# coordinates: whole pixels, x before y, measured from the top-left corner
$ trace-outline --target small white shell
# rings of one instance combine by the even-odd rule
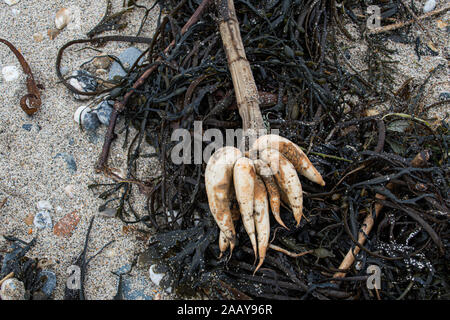
[[[70,22],[72,18],[72,13],[70,9],[65,8],[61,8],[56,14],[55,19],[55,24],[56,28],[61,30],[62,29],[66,27]]]
[[[78,108],[74,114],[74,121],[79,124],[80,124],[81,119],[83,119],[84,114],[92,110],[88,107],[83,105]]]
[[[151,265],[149,269],[149,273],[151,281],[157,286],[159,286],[161,281],[165,275],[164,273],[157,273],[154,271],[154,267],[155,269],[156,265]]]

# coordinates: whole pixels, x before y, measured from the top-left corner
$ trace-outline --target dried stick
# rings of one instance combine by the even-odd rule
[[[394,30],[407,26],[417,21],[419,21],[425,19],[429,17],[443,13],[449,10],[450,8],[450,3],[447,3],[447,5],[439,9],[437,9],[422,15],[416,18],[409,20],[405,22],[401,22],[389,25],[382,27],[380,27],[369,30],[369,34],[377,34]]]
[[[139,88],[153,72],[157,69],[158,65],[156,64],[144,72],[138,80],[134,84],[132,88],[126,93],[121,101],[117,100],[114,105],[108,129],[106,133],[105,139],[101,154],[96,165],[97,172],[103,171],[108,158],[111,145],[115,135],[115,128],[118,116],[125,108],[128,101],[133,94],[135,89]],[[212,0],[204,0],[197,9],[181,30],[181,35],[185,34],[189,28],[198,22],[201,16]],[[173,47],[176,43],[175,38],[164,51],[166,55]],[[159,62],[163,60],[160,56],[156,61]]]

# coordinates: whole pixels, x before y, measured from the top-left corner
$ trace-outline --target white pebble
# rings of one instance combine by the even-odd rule
[[[47,228],[51,229],[53,226],[51,216],[49,212],[50,211],[44,210],[39,212],[35,215],[33,223],[39,229],[43,229]]]
[[[434,0],[429,0],[424,4],[423,11],[425,13],[429,12],[435,9],[436,5],[436,1]]]
[[[2,68],[2,74],[5,80],[9,82],[12,81],[14,81],[18,79],[20,75],[18,68],[15,66],[6,66]]]
[[[64,192],[68,197],[73,198],[74,198],[74,186],[72,185],[68,185],[64,188]]]
[[[1,286],[0,295],[1,300],[25,300],[25,288],[24,283],[14,278],[13,278],[5,280]]]
[[[157,273],[154,271],[154,267],[155,269],[156,265],[151,265],[149,269],[150,278],[153,283],[157,286],[159,286],[161,281],[165,275],[164,273]]]
[[[5,3],[11,6],[12,5],[16,4],[21,0],[4,0]]]
[[[66,8],[62,8],[56,13],[55,20],[55,24],[56,28],[61,30],[62,29],[66,27],[70,22],[72,18],[72,14],[71,10]]]

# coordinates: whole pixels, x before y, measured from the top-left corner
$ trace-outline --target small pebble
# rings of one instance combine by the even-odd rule
[[[111,64],[111,60],[109,57],[105,56],[98,56],[100,57],[95,57],[93,61],[93,65],[98,69],[108,69]]]
[[[439,96],[439,98],[441,101],[450,100],[450,92],[441,92]]]
[[[9,82],[14,81],[18,79],[20,75],[19,70],[16,66],[6,66],[2,68],[2,73],[5,80]]]
[[[53,210],[53,208],[50,202],[46,200],[42,200],[38,202],[37,206],[38,210],[45,210],[49,211]]]
[[[0,298],[3,300],[25,300],[25,288],[24,283],[15,278],[11,278],[4,281],[1,287],[0,292]]]
[[[5,3],[11,6],[12,5],[16,4],[21,0],[4,0]]]
[[[61,30],[62,29],[66,27],[70,22],[72,18],[72,13],[70,9],[64,8],[62,8],[56,13],[55,18],[55,24],[56,28]]]
[[[67,67],[63,66],[60,68],[60,71],[62,75],[63,76],[67,75],[69,73],[69,69]]]
[[[31,124],[23,124],[22,127],[23,129],[30,132],[32,128],[33,125]]]
[[[151,281],[157,286],[159,286],[162,279],[164,278],[165,274],[163,273],[156,273],[155,271],[156,265],[151,265],[149,269],[149,273]]]
[[[103,101],[95,108],[94,112],[95,112],[97,116],[99,121],[104,125],[109,125],[110,120],[113,109],[114,101],[107,100],[109,101]]]
[[[56,29],[49,29],[47,32],[47,34],[50,40],[53,40],[58,36],[61,31],[62,30]]]
[[[69,84],[70,84],[78,90],[82,92],[95,92],[97,88],[98,84],[97,80],[95,78],[94,79],[92,74],[87,71],[83,70],[76,70],[78,71],[74,71],[70,76],[74,77],[69,79]],[[85,100],[90,98],[90,96],[80,95],[74,93],[74,97],[79,100]]]
[[[100,126],[100,122],[96,113],[89,108],[85,106],[80,106],[76,111],[74,115],[74,119],[77,123],[82,125],[82,127],[88,131],[94,131]]]
[[[96,114],[92,112],[88,112],[90,113],[86,113],[82,120],[82,127],[88,131],[94,131],[99,127],[100,123],[98,118]]]
[[[424,4],[423,11],[425,13],[429,12],[435,9],[436,5],[436,1],[434,0],[429,0]]]
[[[86,113],[91,111],[91,109],[89,107],[85,106],[81,106],[75,111],[74,116],[74,121],[79,124],[82,124],[82,120],[85,114]]]
[[[25,217],[24,221],[27,226],[31,226],[33,223],[34,219],[34,215],[30,213],[31,214],[28,214],[26,218]]]
[[[123,274],[121,285],[121,288],[120,292],[123,300],[152,300],[153,297],[145,293],[146,289],[150,286],[150,282],[144,276],[140,276],[132,277],[125,275],[123,275],[130,271],[131,265],[128,264],[123,266],[116,271],[116,274]]]
[[[129,68],[130,67],[134,64],[142,53],[140,50],[134,47],[129,47],[129,48],[122,52],[118,57],[121,62],[124,66]],[[127,71],[124,70],[117,61],[114,61],[111,66],[110,71],[108,75],[108,79],[111,80],[118,76],[122,77],[126,75]],[[140,59],[139,65],[143,63],[144,59],[144,57]]]
[[[75,197],[74,192],[74,186],[72,185],[68,185],[64,188],[64,192],[68,197],[73,198]]]
[[[42,210],[37,213],[34,218],[34,225],[39,229],[44,229],[46,228],[51,229],[52,227],[52,221],[51,217],[50,212],[46,210]]]
[[[64,153],[59,153],[54,157],[55,159],[60,157],[61,158],[65,161],[70,172],[70,173],[74,174],[77,170],[77,167],[76,162],[73,156],[70,154],[63,152]]]
[[[67,214],[60,220],[55,224],[53,231],[55,235],[68,238],[71,237],[78,224],[80,220],[80,216],[78,215],[77,211],[74,211]]]
[[[112,208],[105,208],[104,210],[99,212],[99,215],[106,218],[114,218],[117,212],[117,210]]]
[[[40,272],[40,277],[45,276],[46,280],[43,286],[40,290],[45,295],[47,299],[50,298],[56,286],[56,276],[54,272],[46,270]]]

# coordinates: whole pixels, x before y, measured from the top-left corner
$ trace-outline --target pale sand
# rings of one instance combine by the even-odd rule
[[[20,97],[26,93],[25,80],[18,61],[5,45],[0,45],[0,69],[7,65],[16,65],[23,76],[14,82],[6,82],[0,74],[0,201],[7,197],[7,203],[0,211],[0,235],[12,235],[27,241],[37,236],[37,245],[28,253],[32,257],[46,258],[56,262],[52,268],[57,274],[57,288],[54,295],[54,299],[62,299],[69,265],[82,249],[87,228],[90,218],[98,213],[98,208],[102,203],[86,186],[96,181],[111,182],[94,173],[93,167],[102,147],[103,135],[107,127],[103,127],[98,131],[99,141],[95,144],[90,142],[87,134],[82,132],[73,120],[73,113],[83,102],[75,100],[69,91],[58,81],[54,66],[58,49],[68,41],[81,38],[98,23],[104,14],[106,1],[75,0],[67,1],[55,1],[23,0],[12,7],[0,0],[0,37],[12,42],[22,53],[30,65],[36,79],[45,86],[42,96],[42,109],[32,117],[28,117],[19,106]],[[118,278],[110,273],[131,262],[136,254],[143,251],[145,242],[137,240],[133,234],[122,233],[123,223],[118,219],[108,219],[97,217],[92,230],[89,253],[94,253],[113,238],[116,242],[90,264],[87,275],[86,292],[88,299],[110,299],[115,295]],[[32,234],[28,234],[30,227],[23,221],[28,215],[37,213],[37,202],[41,200],[48,200],[53,206],[52,217],[54,223],[73,210],[78,210],[81,220],[71,238],[59,238],[50,230],[41,231],[32,226]],[[72,24],[61,32],[54,41],[48,39],[47,30],[54,27],[54,14],[62,7],[80,8],[80,25]],[[71,70],[76,70],[80,64],[96,54],[93,50],[86,50],[76,53],[70,48],[65,55],[63,64]],[[127,14],[125,19],[130,25],[119,34],[136,35],[144,10],[137,9]],[[124,168],[126,156],[121,147],[123,140],[119,139],[114,146],[109,164],[116,168]],[[63,151],[74,156],[78,168],[75,174],[70,173],[63,159],[54,157]],[[151,37],[159,10],[155,8],[149,17],[143,36]],[[107,53],[118,54],[130,45],[126,43],[115,43],[105,46]],[[66,185],[73,185],[75,197],[70,199],[63,191]],[[113,11],[117,12],[122,7],[122,0],[113,0]],[[148,271],[135,268],[132,275],[142,275],[148,278]],[[33,34],[41,32],[45,39],[39,43],[33,40]],[[143,291],[148,295],[154,295],[156,288],[148,287]],[[31,133],[22,128],[22,124],[33,124]],[[142,175],[150,175],[145,165]],[[0,241],[1,249],[5,249],[5,241]],[[154,1],[143,1],[149,7]],[[104,34],[118,34],[116,30]]]

